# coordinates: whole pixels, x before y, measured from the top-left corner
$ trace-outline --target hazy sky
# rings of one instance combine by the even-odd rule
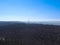
[[[34,21],[47,21],[56,20],[60,20],[60,0],[0,0],[0,21],[29,21],[27,20]]]

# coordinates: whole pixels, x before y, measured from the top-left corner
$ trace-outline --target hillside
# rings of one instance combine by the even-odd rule
[[[38,24],[34,24],[20,23],[13,23],[15,24],[11,24],[0,26],[0,38],[4,38],[4,40],[0,40],[0,44],[2,45],[4,44],[9,45],[60,45],[60,25],[50,25]],[[1,44],[1,43],[2,43],[3,44]]]

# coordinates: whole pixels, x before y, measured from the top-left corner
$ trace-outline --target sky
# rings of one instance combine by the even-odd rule
[[[36,21],[36,22],[43,21],[60,21],[60,0],[0,0],[0,21],[33,21],[31,22]]]

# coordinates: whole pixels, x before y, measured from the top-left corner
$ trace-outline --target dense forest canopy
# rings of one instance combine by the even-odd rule
[[[26,45],[41,45],[39,44],[43,45],[43,43],[46,45],[49,45],[50,42],[50,45],[52,44],[55,45],[55,44],[58,45],[60,44],[60,25],[52,25],[42,24],[38,24],[34,23],[36,24],[30,23],[21,23],[11,22],[13,23],[10,22],[6,23],[5,24],[5,25],[0,26],[0,39],[1,37],[3,41],[4,38],[5,41],[9,41],[10,43],[10,40],[12,44],[12,41],[15,41],[15,43],[10,45],[14,45],[16,42],[18,45],[20,44],[23,45],[21,44]],[[6,24],[7,24],[7,25],[6,26]],[[17,42],[18,42],[19,43],[17,43]],[[47,44],[45,44],[45,43],[46,43]]]

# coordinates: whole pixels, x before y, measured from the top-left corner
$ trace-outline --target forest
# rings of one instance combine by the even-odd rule
[[[43,24],[36,24],[22,23],[13,23],[15,24],[11,24],[0,26],[0,45],[60,45],[60,25],[51,25],[45,24],[47,25]]]

